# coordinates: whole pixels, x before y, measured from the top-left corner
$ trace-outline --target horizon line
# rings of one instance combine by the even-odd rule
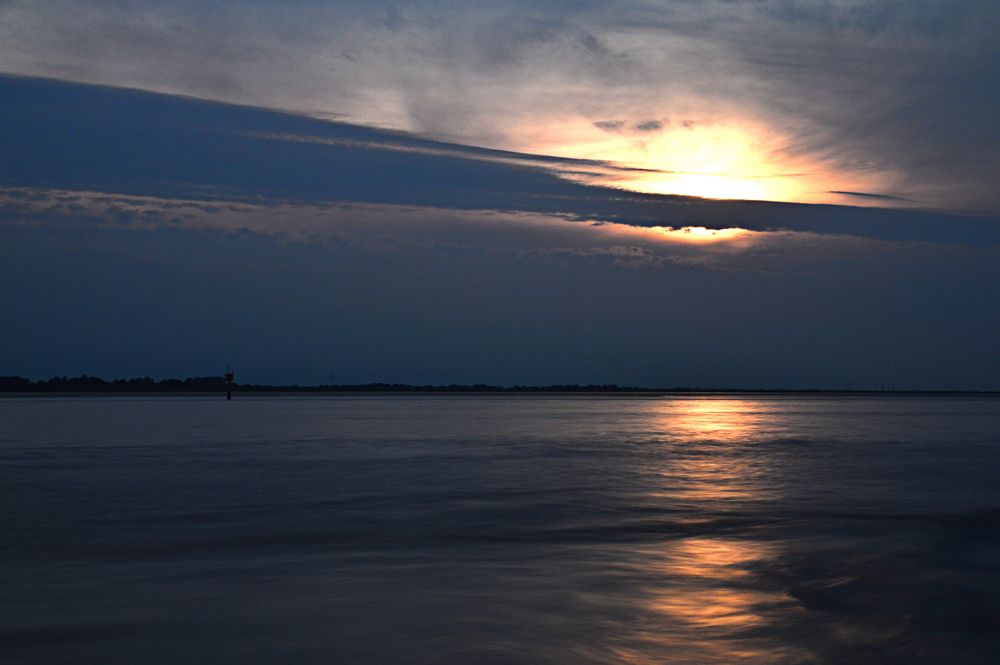
[[[613,383],[588,383],[522,384],[501,385],[486,383],[448,383],[434,384],[389,382],[294,384],[234,383],[230,387],[236,392],[259,393],[452,393],[483,394],[549,393],[612,394],[732,394],[737,393],[816,394],[937,394],[1000,395],[1000,389],[958,389],[874,387],[870,388],[776,387],[763,388],[702,386],[632,386]],[[17,375],[0,376],[0,393],[199,393],[224,392],[228,385],[224,376],[211,376],[157,379],[148,376],[107,380],[100,377],[83,374],[77,377],[59,376],[36,380]]]

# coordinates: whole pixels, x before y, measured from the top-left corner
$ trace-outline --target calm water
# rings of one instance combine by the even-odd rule
[[[1000,399],[879,398],[335,397],[239,397],[230,404],[217,398],[0,398],[0,661],[7,663],[496,663],[996,663],[1000,649]]]

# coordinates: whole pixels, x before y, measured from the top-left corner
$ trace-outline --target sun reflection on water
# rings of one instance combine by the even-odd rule
[[[711,441],[723,443],[736,443],[748,441],[764,432],[768,423],[763,404],[754,400],[735,398],[692,398],[666,400],[657,404],[654,411],[650,415],[656,431],[668,433],[671,438],[692,441]]]
[[[801,662],[804,655],[766,636],[768,627],[791,613],[800,611],[795,601],[782,591],[760,587],[754,577],[754,567],[776,554],[771,545],[760,541],[712,536],[696,536],[666,543],[640,552],[649,583],[640,604],[644,619],[628,641],[615,650],[616,659],[625,663],[640,664],[665,662],[680,663],[729,663],[750,660],[757,662]]]
[[[773,638],[782,618],[801,610],[795,600],[780,589],[761,583],[760,567],[780,554],[772,543],[741,527],[736,537],[729,522],[742,519],[750,503],[774,496],[773,483],[768,482],[767,468],[754,453],[754,443],[775,430],[774,417],[760,401],[731,398],[667,399],[650,408],[649,416],[664,452],[649,499],[667,511],[681,511],[676,518],[692,530],[689,536],[667,540],[635,551],[637,572],[645,582],[639,605],[644,621],[614,655],[621,662],[637,664],[660,663],[802,662],[806,654],[796,653]]]
[[[659,500],[706,503],[729,503],[766,498],[770,491],[763,475],[767,470],[748,446],[774,430],[768,413],[762,404],[753,400],[721,398],[694,398],[678,400],[667,400],[658,404],[650,414],[653,429],[670,449],[669,462],[656,470],[662,481],[654,494]]]
[[[667,544],[653,560],[658,561],[662,573],[671,578],[673,588],[654,593],[647,604],[649,609],[675,623],[724,635],[736,630],[743,630],[765,621],[758,608],[781,598],[739,586],[739,582],[749,576],[748,566],[763,559],[767,554],[766,548],[760,543],[711,537],[694,537]]]

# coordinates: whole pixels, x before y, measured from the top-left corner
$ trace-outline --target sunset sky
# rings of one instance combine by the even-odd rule
[[[605,383],[657,386],[1000,389],[1000,4],[984,1],[862,0],[447,2],[189,2],[0,0],[0,120],[0,375],[188,376],[216,373],[231,363],[239,380],[260,382]]]

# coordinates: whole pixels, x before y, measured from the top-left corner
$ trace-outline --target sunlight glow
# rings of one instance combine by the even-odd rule
[[[764,405],[758,401],[746,399],[697,397],[689,399],[668,399],[661,402],[650,413],[651,420],[667,441],[684,445],[711,445],[712,454],[691,456],[681,455],[659,472],[664,482],[662,494],[657,495],[673,502],[695,502],[701,505],[717,504],[723,506],[736,502],[764,499],[771,490],[761,479],[762,469],[753,466],[754,458],[745,455],[741,450],[770,431]]]
[[[649,503],[676,514],[677,535],[637,550],[637,567],[648,584],[641,595],[643,606],[656,630],[640,630],[616,652],[617,661],[634,665],[650,665],[667,661],[662,654],[670,654],[669,662],[714,663],[759,662],[806,662],[806,653],[768,637],[768,630],[799,611],[799,603],[782,589],[760,584],[759,571],[781,554],[777,545],[759,537],[728,537],[724,525],[736,505],[743,510],[748,502],[774,497],[775,484],[768,481],[766,457],[752,453],[756,441],[771,439],[783,420],[771,404],[758,400],[721,396],[717,397],[664,398],[648,407],[649,430],[657,433],[656,445],[663,447],[653,467],[663,481],[648,495]],[[684,506],[697,506],[685,523]],[[720,518],[718,524],[705,514]]]
[[[715,243],[734,240],[746,236],[752,235],[752,231],[740,228],[710,229],[705,227],[689,227],[675,229],[670,227],[652,227],[652,231],[656,232],[671,240],[688,243],[703,244]]]
[[[742,119],[663,122],[663,126],[655,131],[638,132],[627,122],[620,129],[604,130],[579,120],[558,126],[549,123],[535,129],[526,150],[575,158],[609,162],[617,167],[599,171],[565,173],[564,177],[592,184],[610,186],[643,193],[692,196],[700,198],[870,205],[888,205],[884,199],[846,198],[841,192],[879,191],[891,186],[891,174],[866,171],[846,173],[835,170],[831,165],[793,150],[789,138],[761,123]]]
[[[797,175],[784,173],[772,153],[775,147],[768,145],[768,138],[746,129],[713,125],[693,125],[662,133],[641,145],[625,151],[618,159],[631,163],[635,162],[662,172],[644,174],[619,182],[620,186],[651,193],[678,194],[711,198],[740,199],[789,199],[801,196],[802,188]]]
[[[757,400],[726,397],[697,397],[693,398],[665,400],[658,404],[658,408],[651,416],[660,428],[681,440],[695,442],[708,440],[719,443],[738,444],[750,442],[766,430],[767,420],[764,415],[765,405]]]

